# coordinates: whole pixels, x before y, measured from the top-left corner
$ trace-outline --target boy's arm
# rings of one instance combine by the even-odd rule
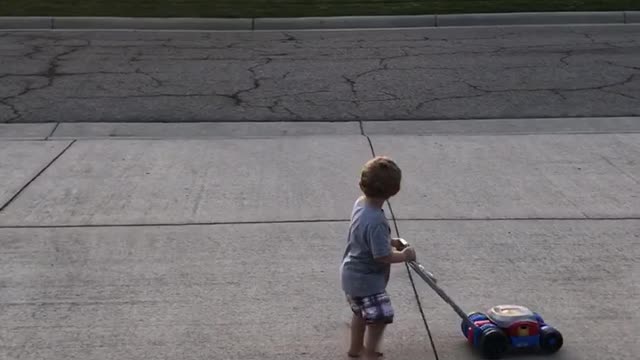
[[[415,252],[413,248],[407,248],[400,251],[396,250],[391,244],[391,240],[389,236],[389,229],[383,225],[372,225],[368,230],[369,245],[375,260],[386,264],[406,262],[406,261],[415,260]]]
[[[400,263],[408,261],[411,259],[411,254],[413,251],[413,249],[406,248],[405,250],[399,251],[393,249],[390,255],[375,258],[376,261],[388,264],[395,263]]]

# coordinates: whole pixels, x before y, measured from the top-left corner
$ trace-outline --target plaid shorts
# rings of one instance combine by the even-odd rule
[[[355,314],[364,318],[367,324],[373,324],[382,323],[389,324],[393,322],[394,312],[389,295],[385,292],[363,297],[351,297],[347,295],[347,301],[349,302],[351,309]]]

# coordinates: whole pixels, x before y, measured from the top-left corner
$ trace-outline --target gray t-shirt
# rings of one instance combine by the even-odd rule
[[[385,291],[388,274],[390,268],[389,264],[384,264],[375,260],[376,257],[387,256],[391,254],[390,233],[390,226],[382,209],[373,207],[367,204],[364,198],[360,198],[355,203],[351,217],[351,224],[346,248],[341,266],[341,276],[342,288],[345,293],[353,297],[368,296]]]

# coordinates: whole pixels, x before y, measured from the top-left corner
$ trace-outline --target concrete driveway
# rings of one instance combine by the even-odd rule
[[[32,140],[3,139],[0,143],[0,287],[1,359],[344,359],[350,313],[339,289],[338,272],[351,206],[357,195],[358,168],[372,155],[368,139],[361,135],[337,135],[314,131],[306,135],[294,134],[258,138],[128,139],[123,137]],[[390,132],[369,137],[376,152],[396,157],[405,175],[402,193],[391,201],[401,235],[417,247],[419,258],[439,279],[441,285],[469,312],[502,303],[523,304],[537,310],[565,335],[565,346],[553,359],[637,359],[638,347],[632,335],[638,332],[638,292],[640,225],[640,137],[639,133],[547,134],[534,131],[521,135],[403,135]],[[435,359],[403,265],[393,270],[390,290],[397,312],[397,320],[389,329],[384,346],[388,359]],[[440,359],[477,359],[459,332],[459,318],[424,283],[416,283]],[[522,354],[516,358],[534,359],[539,357]]]

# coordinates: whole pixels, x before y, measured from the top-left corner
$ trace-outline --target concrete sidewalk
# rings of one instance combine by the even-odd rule
[[[636,359],[638,346],[629,334],[637,333],[640,213],[640,134],[611,131],[598,134],[445,134],[421,136],[380,132],[369,137],[358,134],[313,134],[314,125],[300,134],[257,138],[235,137],[199,139],[98,139],[0,140],[0,286],[1,358],[57,359],[344,359],[349,311],[339,290],[338,267],[351,206],[357,195],[358,168],[375,152],[395,157],[404,171],[403,192],[392,201],[401,235],[417,246],[420,260],[439,277],[441,285],[469,312],[500,303],[519,303],[536,309],[565,334],[565,346],[557,359]],[[403,266],[395,267],[390,289],[398,315],[383,349],[394,359],[434,359]],[[425,284],[418,284],[440,359],[476,359],[460,334],[457,316]]]
[[[108,123],[30,123],[0,124],[0,139],[9,140],[73,140],[120,139],[140,140],[179,139],[229,139],[286,137],[297,136],[378,135],[518,135],[541,134],[625,134],[640,133],[640,117],[584,117],[582,118],[531,118],[509,119],[434,120],[428,121],[381,121],[305,122],[286,121],[276,122],[205,122],[183,123],[128,123],[124,122]]]

